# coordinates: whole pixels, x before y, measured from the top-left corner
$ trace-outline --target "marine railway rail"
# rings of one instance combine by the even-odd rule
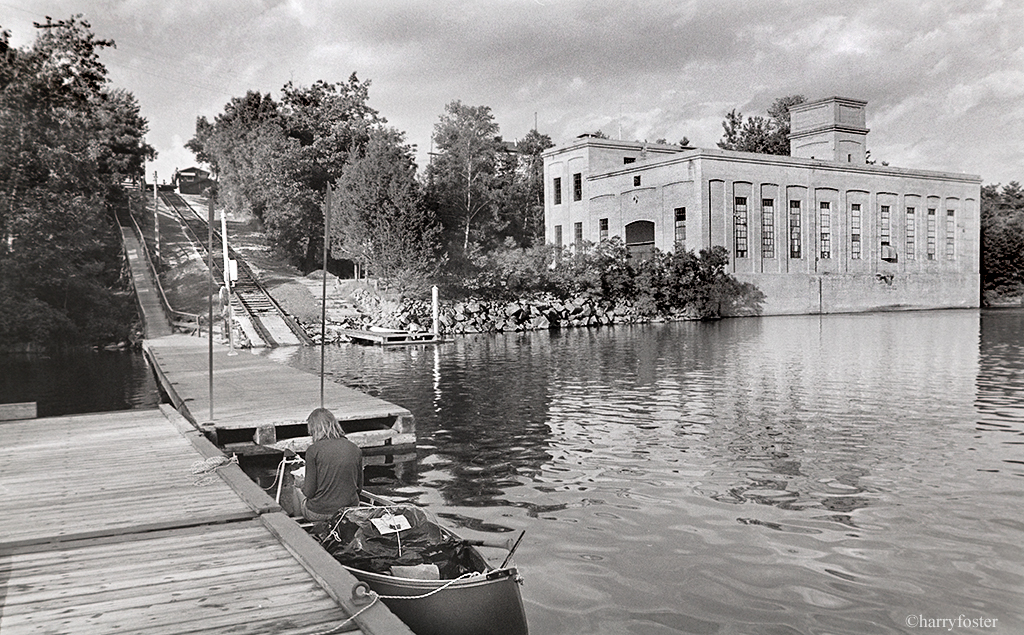
[[[232,286],[232,305],[234,309],[241,309],[245,311],[258,334],[268,346],[276,346],[280,344],[274,337],[264,322],[271,318],[282,320],[302,344],[309,345],[313,343],[311,339],[296,321],[289,315],[283,309],[260,282],[255,274],[242,257],[228,245],[229,257],[237,262],[237,279]],[[204,260],[210,261],[209,224],[185,199],[175,192],[159,192],[160,196],[166,206],[172,210],[180,220],[187,233],[197,248],[205,250]],[[214,274],[219,281],[224,279],[222,259],[212,258]],[[215,255],[219,250],[223,240],[219,231],[214,228],[213,235],[215,242],[212,251]]]

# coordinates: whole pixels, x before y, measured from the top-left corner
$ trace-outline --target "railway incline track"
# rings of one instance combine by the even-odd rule
[[[259,281],[257,276],[245,261],[229,244],[228,249],[229,257],[237,262],[238,278],[232,288],[232,307],[235,312],[242,311],[250,320],[254,329],[267,346],[292,345],[308,345],[314,343],[301,327],[277,302]],[[176,214],[187,234],[197,248],[205,251],[204,260],[209,261],[209,222],[176,192],[160,192],[160,196],[166,206]],[[224,279],[222,259],[216,256],[221,250],[222,238],[220,232],[214,227],[213,263],[214,275],[218,281]]]

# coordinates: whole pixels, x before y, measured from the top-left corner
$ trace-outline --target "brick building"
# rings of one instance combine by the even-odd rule
[[[980,176],[880,166],[867,164],[864,101],[833,97],[791,108],[791,157],[609,140],[586,135],[544,152],[546,241],[575,248],[618,235],[634,255],[642,258],[654,248],[667,252],[679,245],[694,251],[716,245],[726,246],[730,256],[729,271],[740,280],[753,283],[766,294],[764,314],[805,314],[872,310],[978,307],[980,295],[979,256]]]

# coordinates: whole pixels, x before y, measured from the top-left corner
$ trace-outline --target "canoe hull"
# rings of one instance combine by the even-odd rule
[[[520,576],[515,568],[492,570],[484,574],[454,581],[448,580],[418,580],[389,576],[346,567],[358,579],[364,582],[380,596],[389,609],[417,635],[527,635],[528,630],[525,612],[520,591]],[[411,596],[417,599],[398,599]]]

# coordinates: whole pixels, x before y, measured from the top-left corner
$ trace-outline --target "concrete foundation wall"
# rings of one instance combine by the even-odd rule
[[[904,274],[747,274],[737,273],[735,278],[755,285],[767,296],[762,308],[762,315],[842,313],[884,310],[906,310],[956,308],[977,308],[980,302],[980,277],[974,274],[926,273]]]

